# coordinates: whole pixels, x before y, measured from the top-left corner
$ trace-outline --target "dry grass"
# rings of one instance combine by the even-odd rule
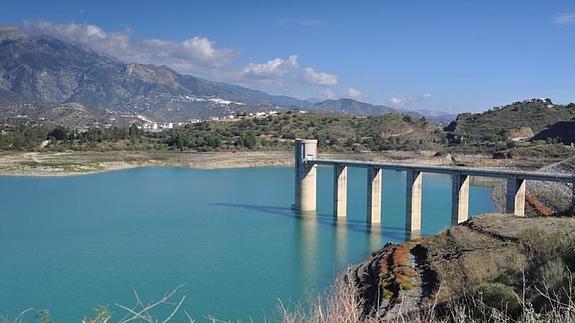
[[[309,309],[305,310],[303,306],[298,306],[292,311],[288,310],[280,300],[279,308],[281,321],[285,323],[290,323],[307,322],[312,323],[335,322],[349,323],[361,321],[361,315],[358,300],[357,291],[354,285],[349,283],[341,276],[335,282],[330,292],[327,294],[310,301]]]
[[[545,298],[549,305],[543,312],[535,309],[526,297],[524,292],[520,295],[509,289],[507,296],[513,302],[493,302],[485,292],[477,293],[470,292],[441,306],[441,311],[436,303],[427,308],[418,310],[408,309],[399,310],[393,317],[385,316],[385,313],[377,313],[372,317],[362,317],[359,310],[360,304],[356,287],[342,278],[338,278],[329,293],[311,302],[307,311],[301,305],[292,311],[287,310],[280,302],[280,321],[284,323],[298,323],[302,322],[321,323],[344,322],[376,322],[397,323],[416,322],[414,323],[435,322],[522,322],[528,323],[535,322],[575,322],[575,296],[572,279],[564,289],[563,294],[568,293],[568,298],[563,297],[553,290],[546,284],[538,291],[541,297]],[[514,316],[510,308],[514,303],[519,305],[519,316]]]
[[[361,304],[355,286],[340,276],[335,282],[330,292],[313,300],[308,304],[298,306],[293,310],[288,310],[280,301],[279,308],[279,317],[271,322],[294,323],[330,323],[375,322],[398,323],[413,322],[417,323],[432,322],[511,322],[575,322],[575,297],[572,280],[570,281],[567,299],[558,297],[556,293],[544,285],[539,291],[540,295],[548,300],[549,306],[544,312],[536,311],[523,295],[511,294],[521,306],[521,316],[517,318],[511,317],[506,310],[507,303],[495,306],[479,294],[470,294],[444,305],[440,315],[437,310],[437,304],[433,304],[427,309],[419,311],[400,311],[392,317],[385,317],[382,312],[375,315],[378,319],[371,317],[362,317],[359,309]],[[183,310],[179,307],[185,297],[180,298],[180,301],[172,302],[170,300],[177,289],[165,295],[158,301],[143,304],[136,293],[137,306],[129,308],[120,305],[119,308],[127,309],[125,315],[119,322],[167,322],[172,321],[173,315],[162,319],[152,316],[150,311],[160,304],[170,303],[173,308],[172,314]],[[0,323],[18,323],[33,322],[48,323],[52,321],[46,311],[37,311],[33,309],[27,309],[14,318],[0,316]],[[94,317],[90,318],[85,318],[80,322],[95,323],[103,323],[112,322],[111,313],[107,308],[98,308]],[[208,317],[209,322],[227,322]],[[188,322],[194,322],[190,316],[184,311]]]

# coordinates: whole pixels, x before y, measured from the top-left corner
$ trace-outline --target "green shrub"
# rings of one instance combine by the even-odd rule
[[[575,245],[575,240],[573,234],[569,232],[554,232],[552,234],[540,229],[530,228],[520,233],[519,237],[527,252],[532,254],[535,261],[532,266],[540,266],[554,259],[561,258],[568,259],[572,257],[573,251],[573,245]]]
[[[573,276],[561,258],[556,258],[546,263],[542,266],[538,268],[535,287],[533,291],[531,291],[532,296],[531,303],[537,312],[545,312],[552,311],[556,305],[557,301],[568,304],[571,302],[571,292],[573,289]]]
[[[500,283],[482,283],[477,290],[477,295],[484,305],[490,308],[493,308],[503,313],[512,318],[517,319],[522,315],[522,305],[518,297],[510,287]]]

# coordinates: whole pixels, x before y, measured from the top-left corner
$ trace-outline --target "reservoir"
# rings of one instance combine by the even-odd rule
[[[349,266],[367,259],[368,255],[388,242],[405,241],[405,173],[385,170],[383,174],[382,227],[371,229],[366,225],[366,170],[350,168],[348,178],[348,219],[336,222],[332,218],[332,167],[318,169],[318,215],[298,217],[291,210],[294,188],[293,168],[258,168],[203,170],[171,168],[142,168],[82,176],[43,178],[19,177],[0,177],[0,313],[13,317],[26,308],[48,309],[56,322],[77,322],[99,305],[110,305],[116,321],[125,314],[113,304],[134,305],[133,288],[145,300],[156,300],[180,284],[185,284],[177,294],[186,296],[185,308],[198,322],[210,315],[222,320],[260,320],[274,315],[280,298],[284,304],[301,302],[326,290],[335,276],[342,273]],[[424,174],[422,234],[434,234],[449,227],[451,202],[451,179],[443,175]],[[489,188],[472,186],[470,193],[470,215],[495,211]]]

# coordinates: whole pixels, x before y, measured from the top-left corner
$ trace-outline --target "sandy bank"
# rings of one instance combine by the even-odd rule
[[[90,174],[100,172],[133,168],[138,167],[179,167],[205,169],[254,167],[287,166],[293,165],[293,151],[259,151],[213,152],[206,153],[194,152],[154,151],[126,151],[86,152],[70,151],[68,152],[0,152],[0,175],[19,176],[64,176]],[[495,160],[485,155],[462,155],[434,157],[434,152],[417,152],[388,151],[375,153],[320,153],[320,158],[346,159],[387,162],[395,162],[430,165],[450,165],[455,162],[469,166],[494,167],[509,167],[532,168],[544,166],[543,161],[533,161]]]

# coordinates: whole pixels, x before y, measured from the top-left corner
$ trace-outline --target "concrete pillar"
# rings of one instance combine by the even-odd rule
[[[295,160],[295,201],[294,206],[296,211],[304,213],[312,212],[316,212],[316,178],[317,166],[307,163],[308,160],[316,159],[317,155],[317,140],[308,140],[296,139]]]
[[[381,199],[382,177],[382,173],[381,169],[374,168],[372,167],[368,167],[367,172],[367,224],[376,224],[381,223]]]
[[[469,216],[469,196],[470,176],[464,174],[458,173],[452,173],[452,208],[451,225],[456,225],[463,222],[467,220]]]
[[[510,214],[514,214],[518,216],[525,216],[525,203],[526,183],[524,179],[520,179],[516,177],[509,177],[507,180],[506,208],[506,212]]]
[[[333,191],[333,213],[335,218],[344,217],[346,216],[347,202],[347,167],[342,165],[334,165]]]
[[[421,219],[422,197],[422,172],[408,168],[406,179],[406,231],[414,233],[417,233],[421,231]]]

